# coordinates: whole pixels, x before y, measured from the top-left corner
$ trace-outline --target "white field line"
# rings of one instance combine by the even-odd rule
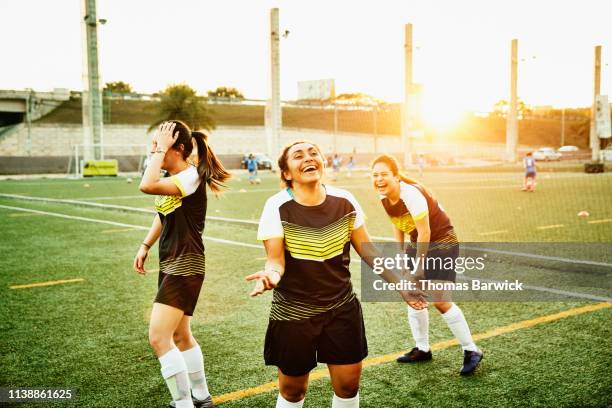
[[[55,202],[69,204],[74,204],[105,209],[114,209],[144,213],[155,214],[153,210],[124,206],[96,203],[83,202],[81,201],[35,197],[23,196],[11,194],[0,194],[0,197],[20,199],[47,202]],[[544,260],[551,260],[565,263],[597,266],[612,267],[612,264],[591,261],[579,260],[574,260],[566,258],[555,257],[519,252],[496,250],[484,248],[468,247],[464,247],[467,249],[486,251],[493,253],[497,253],[515,256]],[[227,217],[220,217],[208,216],[205,218],[217,221],[221,221],[252,225],[259,225],[258,221],[231,218]],[[372,236],[371,238],[377,240],[394,242],[394,238]]]
[[[538,286],[527,285],[523,285],[523,289],[524,288],[535,291],[550,293],[561,295],[569,297],[579,298],[592,300],[597,301],[612,301],[612,298],[595,295],[550,288]],[[474,278],[466,276],[467,275],[457,274],[457,278],[462,280],[477,279],[481,281],[500,283],[504,283],[501,281],[483,278]],[[361,264],[361,259],[355,259],[351,259],[351,263],[357,263]]]
[[[39,197],[35,197],[12,194],[8,194],[0,193],[0,198],[6,198],[39,202],[48,203],[55,203],[68,204],[103,209],[107,209],[134,212],[154,215],[156,212],[152,209],[118,205],[91,202],[76,200]],[[258,225],[258,222],[253,220],[246,220],[223,217],[207,216],[207,220],[221,221],[245,224],[254,225]]]
[[[591,300],[600,301],[611,302],[612,298],[601,296],[582,293],[556,289],[538,286],[525,285],[521,286],[526,289],[537,291],[551,293],[571,297],[587,299]],[[496,283],[503,283],[502,281],[490,279],[482,278],[474,278],[464,275],[459,275],[458,273],[457,278],[464,280],[477,279],[481,281]]]
[[[462,246],[462,248],[473,250],[490,252],[491,253],[495,253],[520,257],[542,260],[559,262],[571,264],[576,264],[588,266],[599,266],[612,268],[612,264],[608,263],[584,260],[577,260],[553,256],[539,255],[537,254],[520,252],[492,249],[482,247]],[[371,239],[382,241],[395,242],[395,238],[372,236]]]
[[[109,225],[144,230],[149,230],[149,227],[138,225],[128,224],[105,220],[83,217],[51,212],[4,205],[0,205],[0,208],[16,211],[21,211],[25,212],[51,216],[66,219],[82,221]],[[553,289],[540,287],[530,287],[531,289],[536,290],[560,294],[565,294],[568,296],[597,300],[608,299],[597,296]],[[258,245],[223,239],[206,236],[203,239],[219,243],[258,249],[263,249],[263,245]],[[350,262],[361,263],[361,260],[355,259]],[[546,257],[545,258],[561,259],[563,258]],[[382,238],[385,240],[394,240],[392,239]],[[608,264],[602,264],[608,266],[612,266]],[[376,239],[381,239],[376,237],[372,237]],[[500,251],[504,253],[508,251]]]
[[[61,218],[102,224],[111,225],[119,227],[130,228],[148,231],[150,227],[138,225],[117,222],[106,220],[85,217],[75,216],[64,214],[51,212],[4,205],[0,205],[1,208],[17,211],[20,211],[39,214]],[[251,244],[219,238],[204,236],[205,240],[226,244],[259,249],[263,249],[262,245]]]
[[[599,220],[595,220],[587,221],[588,224],[592,224],[607,223],[612,222],[612,219],[603,219]]]
[[[554,225],[538,226],[535,228],[539,230],[544,230],[562,228],[566,226],[563,224],[552,224]]]

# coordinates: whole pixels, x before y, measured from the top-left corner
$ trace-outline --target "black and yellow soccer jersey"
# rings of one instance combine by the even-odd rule
[[[418,184],[410,184],[400,181],[400,200],[396,203],[392,205],[387,197],[381,195],[381,200],[384,208],[396,228],[405,233],[409,234],[412,242],[416,242],[418,234],[416,228],[415,222],[428,216],[431,231],[430,242],[445,243],[456,243],[457,239],[453,227],[449,218],[444,210],[434,197],[424,188]]]
[[[182,196],[157,196],[155,206],[162,223],[162,228],[159,243],[160,272],[173,275],[188,276],[200,274],[204,274],[205,268],[204,246],[202,236],[204,228],[207,203],[206,184],[201,182],[196,167],[191,165],[187,169],[171,177],[171,179],[180,190]]]
[[[316,312],[317,306],[321,306],[321,310],[332,308],[354,297],[350,277],[350,242],[352,231],[362,226],[364,222],[364,216],[360,206],[350,192],[325,185],[326,197],[322,204],[315,206],[303,206],[295,201],[289,189],[283,190],[268,199],[265,205],[259,224],[258,239],[284,238],[285,246],[285,272],[275,291],[275,299],[286,304],[293,304],[302,317],[308,317],[309,312],[303,310],[300,305],[310,305],[310,313]]]

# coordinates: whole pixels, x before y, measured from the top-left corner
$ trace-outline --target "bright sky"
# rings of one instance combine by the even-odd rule
[[[508,98],[510,42],[513,37],[519,42],[519,81],[519,97],[531,105],[586,106],[592,102],[594,45],[602,45],[602,94],[612,94],[612,2],[605,0],[519,0],[507,1],[485,0],[414,1],[386,0],[310,0],[306,1],[230,0],[98,0],[98,17],[107,19],[108,23],[100,28],[100,70],[104,82],[123,80],[140,92],[156,92],[170,83],[186,82],[201,93],[219,86],[237,86],[248,98],[265,99],[268,93],[269,51],[269,9],[279,6],[281,31],[290,30],[288,39],[281,39],[281,95],[284,100],[296,98],[298,80],[335,78],[337,92],[364,92],[391,102],[403,100],[404,43],[404,24],[412,22],[414,39],[414,81],[423,84],[423,107],[426,114],[457,115],[466,110],[489,110],[495,101]],[[81,0],[21,0],[0,2],[0,34],[3,58],[0,67],[0,89],[22,89],[49,90],[55,87],[82,89]]]

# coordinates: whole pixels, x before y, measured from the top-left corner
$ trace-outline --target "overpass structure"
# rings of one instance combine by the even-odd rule
[[[50,92],[39,92],[32,90],[0,90],[0,140],[7,137],[26,126],[30,136],[31,123],[55,109],[62,103],[70,99],[70,91],[62,88],[57,88]],[[31,148],[31,137],[27,137],[26,152],[30,156]]]

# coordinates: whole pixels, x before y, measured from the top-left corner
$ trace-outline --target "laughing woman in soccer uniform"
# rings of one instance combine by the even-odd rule
[[[309,373],[320,362],[328,365],[334,394],[331,407],[359,407],[359,385],[362,363],[368,352],[361,306],[353,291],[349,268],[351,243],[360,255],[362,244],[369,241],[365,228],[362,210],[352,194],[347,191],[322,184],[325,159],[318,147],[310,142],[298,141],[286,147],[278,161],[282,179],[286,188],[267,200],[259,224],[258,239],[263,241],[267,252],[267,260],[264,271],[248,276],[246,280],[257,280],[252,297],[274,288],[270,317],[265,340],[264,358],[266,365],[278,366],[279,391],[276,408],[302,407],[307,389]]]
[[[205,268],[205,259],[202,235],[204,227],[207,204],[206,184],[215,193],[219,193],[223,184],[230,176],[210,148],[205,133],[190,130],[185,124],[179,121],[170,121],[162,124],[153,142],[153,155],[140,182],[140,190],[145,193],[158,195],[155,204],[157,212],[152,226],[134,260],[134,269],[141,274],[145,274],[144,265],[150,248],[159,239],[159,267],[158,290],[151,314],[149,330],[149,341],[161,364],[161,371],[172,396],[171,407],[212,407],[213,403],[206,383],[202,351],[191,333],[190,324],[204,278]],[[197,152],[197,166],[191,163],[190,156],[195,145]],[[160,179],[161,169],[168,171],[170,177]]]
[[[406,250],[410,255],[425,259],[427,255],[444,259],[448,257],[456,259],[458,255],[458,241],[449,217],[437,201],[424,186],[400,173],[396,159],[389,155],[380,155],[372,162],[372,179],[374,187],[381,196],[382,204],[394,227],[394,237],[400,244],[403,251],[405,235],[409,235],[411,243]],[[442,315],[448,326],[463,348],[464,354],[464,362],[460,373],[463,375],[472,373],[479,363],[483,355],[474,342],[464,315],[457,305],[448,301],[448,293],[442,298],[437,298],[432,304]],[[430,349],[428,330],[429,320],[427,308],[417,310],[408,306],[408,320],[416,346],[409,352],[397,359],[398,362],[414,362],[431,360],[432,356]],[[456,276],[453,268],[445,268],[446,263],[438,268],[423,269],[421,264],[414,273],[419,279],[455,282]]]

